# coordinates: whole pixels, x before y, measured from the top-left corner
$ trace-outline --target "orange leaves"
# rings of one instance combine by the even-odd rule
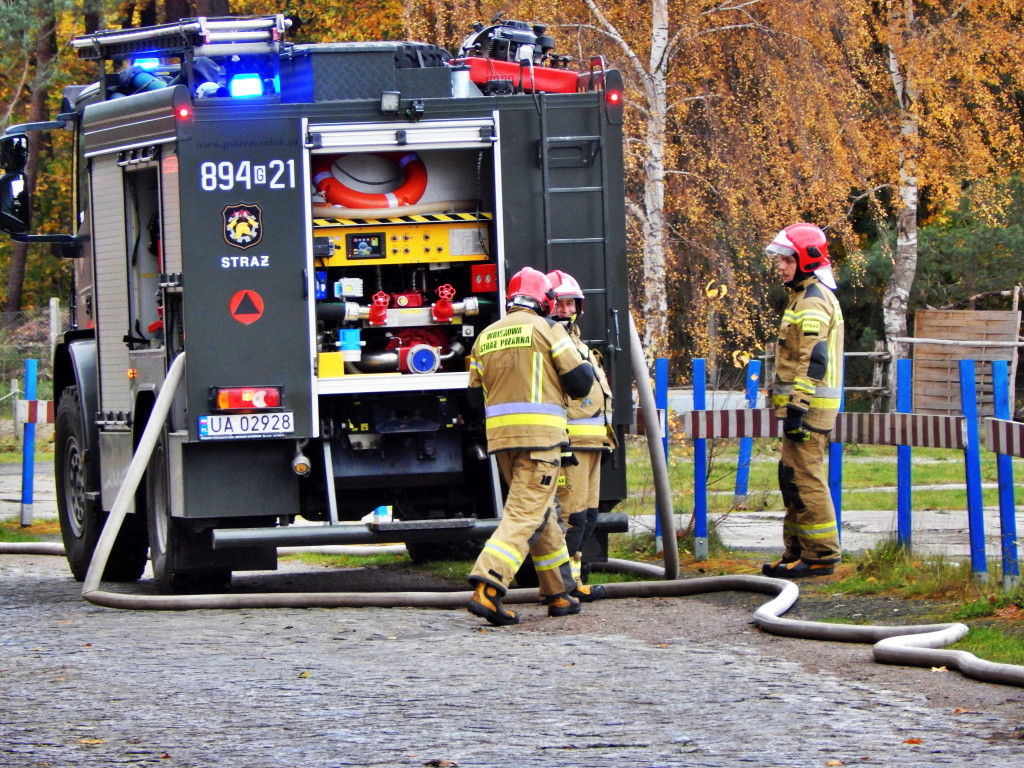
[[[1001,618],[1008,619],[1021,619],[1024,613],[1021,608],[1015,604],[1011,604],[1001,609],[995,611],[995,615]]]

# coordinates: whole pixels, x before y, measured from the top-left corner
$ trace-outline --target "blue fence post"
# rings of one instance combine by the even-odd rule
[[[842,537],[842,469],[843,447],[842,443],[830,442],[828,452],[829,458],[828,481],[836,518],[837,530],[841,545]],[[839,379],[840,397],[839,411],[843,411],[845,407],[844,385],[845,381],[845,362],[842,362]]]
[[[997,454],[997,465],[1001,530],[1001,545],[1003,589],[1008,592],[1013,591],[1020,585],[1015,504],[1015,493],[1013,479],[1012,456],[1003,454]],[[997,360],[992,362],[994,397],[994,414],[997,419],[1010,420],[1011,416],[1007,360]]]
[[[707,489],[706,438],[696,438],[694,445],[694,560],[701,561],[708,559]],[[693,390],[694,410],[706,410],[706,359],[693,359]]]
[[[22,474],[22,491],[20,515],[20,522],[22,526],[30,526],[33,522],[34,468],[35,438],[36,427],[35,423],[25,422],[24,427]],[[27,401],[37,400],[37,383],[38,361],[34,359],[25,359],[25,397]]]
[[[740,439],[739,452],[733,504],[734,508],[745,508],[747,494],[752,447],[752,437],[744,437]],[[745,391],[747,408],[753,409],[757,407],[761,367],[761,361],[753,360],[747,364]]]
[[[897,450],[897,527],[898,545],[908,551],[912,550],[912,476],[911,445],[898,445]],[[897,362],[897,413],[912,413],[912,360],[900,358]]]
[[[975,370],[975,362],[971,360],[961,360],[959,364],[961,397],[963,414],[966,420],[967,434],[967,444],[964,450],[971,560],[973,574],[978,581],[987,581],[987,566],[985,552],[984,523],[981,488],[980,449]]]
[[[655,403],[661,429],[664,455],[667,463],[669,454],[668,423],[668,358],[656,358],[655,363]],[[656,503],[655,528],[655,551],[657,555],[662,555],[664,550],[660,519],[660,512]]]

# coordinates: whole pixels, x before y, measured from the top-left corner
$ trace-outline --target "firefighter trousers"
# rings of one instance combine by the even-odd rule
[[[601,451],[578,451],[574,452],[578,464],[563,466],[559,478],[557,496],[562,522],[565,528],[565,540],[571,560],[571,570],[576,586],[582,585],[581,574],[582,551],[596,527],[600,493]]]
[[[784,560],[790,562],[802,560],[810,564],[834,564],[840,562],[841,552],[836,516],[824,469],[824,454],[829,442],[829,434],[810,431],[809,440],[802,442],[783,438],[781,449],[781,459],[778,467],[779,485],[786,511],[783,524]]]
[[[497,587],[504,593],[528,554],[532,556],[542,598],[562,594],[574,588],[564,533],[555,505],[561,448],[503,451],[496,454],[498,467],[508,487],[508,493],[499,524],[493,535],[488,539],[469,576],[471,582],[483,581]]]

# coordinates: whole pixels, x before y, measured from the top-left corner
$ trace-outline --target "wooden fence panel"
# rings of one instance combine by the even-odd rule
[[[913,413],[951,416],[961,413],[959,373],[959,360],[974,359],[979,416],[994,416],[994,405],[991,360],[1007,360],[1015,371],[1016,346],[984,346],[983,342],[1017,342],[1022,313],[1012,311],[918,310],[915,315],[915,338],[938,339],[959,342],[980,342],[976,344],[941,344],[917,343],[913,345]]]

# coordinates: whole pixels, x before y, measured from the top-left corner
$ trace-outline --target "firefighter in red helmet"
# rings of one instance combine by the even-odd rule
[[[836,284],[828,256],[826,237],[820,228],[808,223],[797,223],[780,231],[766,248],[766,254],[776,259],[781,280],[789,290],[789,297],[780,326],[776,347],[776,369],[771,391],[772,405],[782,422],[784,435],[778,471],[780,488],[786,510],[783,528],[784,553],[777,562],[763,565],[763,575],[786,578],[833,574],[841,554],[837,520],[824,469],[824,456],[839,409],[841,396],[844,334],[843,316],[834,292]]]
[[[467,610],[495,625],[518,624],[519,617],[500,602],[527,554],[531,554],[538,577],[540,595],[551,617],[579,613],[580,603],[568,594],[574,588],[564,534],[555,505],[561,451],[567,444],[565,397],[580,397],[590,392],[594,375],[591,365],[582,359],[564,328],[549,317],[553,304],[552,288],[545,273],[526,267],[514,275],[509,284],[505,316],[481,331],[471,353],[468,397],[472,408],[483,415],[489,454],[493,454],[509,490],[498,527],[486,543],[468,578],[474,590]]]
[[[582,552],[597,525],[600,495],[600,471],[603,457],[614,449],[617,441],[612,426],[612,393],[607,377],[601,365],[601,355],[582,341],[578,319],[583,313],[584,295],[577,280],[561,269],[547,273],[554,292],[553,318],[564,325],[582,357],[590,362],[596,377],[589,393],[582,398],[570,398],[567,403],[570,450],[568,461],[564,453],[557,495],[563,523],[566,527],[565,537],[576,587],[570,594],[582,602],[589,602],[605,597],[602,585],[585,585],[582,580]]]

